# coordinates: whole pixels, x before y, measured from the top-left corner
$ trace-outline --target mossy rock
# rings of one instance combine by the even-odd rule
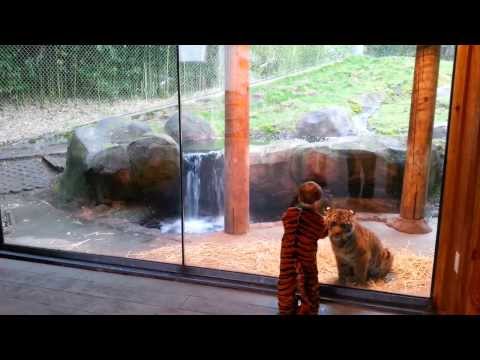
[[[57,192],[67,201],[75,199],[88,199],[103,203],[118,200],[141,202],[155,202],[159,205],[166,206],[161,202],[172,198],[172,188],[178,184],[179,168],[179,150],[178,145],[170,136],[163,134],[156,134],[155,130],[145,124],[122,118],[106,118],[94,124],[76,128],[68,145],[66,167],[57,188]],[[148,178],[145,182],[146,173]]]

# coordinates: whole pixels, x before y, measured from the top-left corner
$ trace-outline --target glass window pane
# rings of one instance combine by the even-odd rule
[[[309,201],[297,201],[298,188],[305,182],[313,181],[322,187],[322,201],[317,203],[322,221],[326,221],[325,205],[333,209],[328,217],[330,235],[318,239],[317,259],[318,281],[337,285],[340,273],[346,274],[344,286],[360,286],[367,289],[429,297],[437,231],[453,68],[454,46],[426,47],[416,61],[417,47],[393,45],[263,45],[245,46],[197,45],[179,47],[179,86],[181,97],[180,110],[176,105],[176,55],[170,46],[149,47],[161,52],[161,61],[156,63],[153,49],[136,47],[120,77],[112,65],[105,73],[92,71],[91,58],[72,63],[85,70],[76,72],[77,84],[91,84],[88,100],[98,108],[106,102],[102,96],[113,80],[124,86],[113,97],[117,111],[106,115],[125,114],[132,98],[140,105],[131,116],[153,128],[154,132],[165,133],[179,146],[179,120],[182,128],[182,152],[179,156],[183,172],[184,254],[186,265],[271,276],[279,276],[283,231],[282,215],[291,207],[307,211]],[[179,198],[179,189],[169,191],[159,185],[156,189],[164,198],[149,197],[151,212],[127,223],[149,234],[139,242],[130,236],[125,247],[109,242],[106,251],[154,261],[181,263],[181,221],[179,213],[167,195]],[[2,208],[16,222],[7,238],[12,242],[38,238],[28,221],[42,217],[22,215],[14,195],[3,195]],[[21,79],[30,77],[13,72],[0,80],[5,84],[2,99],[10,104],[21,104],[13,114],[24,107],[26,90],[8,90]],[[338,258],[343,256],[334,246],[352,239],[351,233],[370,245],[343,258],[347,263],[339,274]],[[59,62],[59,77],[49,76],[49,83],[37,81],[40,96],[53,96],[63,88]],[[358,255],[364,252],[371,254],[366,263],[368,283],[361,285],[355,283],[362,261]],[[4,113],[2,131],[13,137],[14,116]],[[372,280],[389,258],[394,258],[385,278]],[[157,181],[169,166],[160,166],[154,176],[142,179]],[[5,54],[7,60],[23,56],[20,51]],[[98,49],[114,58],[115,51],[105,46]],[[82,75],[96,73],[91,82],[81,82]],[[23,228],[28,237],[12,235],[14,230]],[[79,204],[66,211],[73,220]],[[83,239],[75,239],[74,245],[81,248]],[[76,104],[83,98],[78,94],[73,96]],[[387,251],[381,251],[375,243],[380,243]],[[66,229],[51,230],[58,235]],[[41,114],[41,107],[37,106],[34,113]],[[95,252],[101,253],[102,247],[97,245]],[[35,208],[28,203],[22,209]]]
[[[178,143],[166,134],[165,124],[178,109],[177,94],[177,54],[175,45],[47,45],[43,46],[9,45],[0,47],[0,98],[1,103],[0,122],[1,155],[0,168],[0,202],[5,224],[5,243],[11,244],[132,258],[143,258],[146,251],[169,246],[171,251],[158,254],[157,259],[162,262],[181,263],[181,237],[157,226],[158,218],[180,219],[180,157]],[[178,122],[171,121],[169,130],[178,130]]]
[[[432,139],[426,136],[426,148],[431,148],[428,163],[420,164],[429,174],[417,180],[427,182],[422,218],[429,232],[421,234],[409,234],[391,226],[400,215],[404,190],[405,167],[409,147],[415,146],[408,140],[411,118],[416,46],[335,46],[283,46],[255,45],[237,55],[237,64],[226,56],[226,47],[210,45],[196,50],[204,58],[182,62],[180,69],[182,101],[182,125],[184,134],[185,234],[185,259],[187,265],[274,276],[279,276],[281,243],[284,230],[281,217],[290,205],[298,205],[294,198],[300,185],[307,181],[315,181],[324,189],[324,197],[333,209],[354,210],[356,223],[369,231],[367,236],[374,237],[393,255],[393,267],[384,278],[361,285],[368,289],[429,297],[438,220],[439,197],[441,188],[452,75],[454,46],[441,47],[438,82],[432,81],[430,86],[436,86],[436,102],[433,122]],[[246,174],[242,158],[242,115],[246,109],[249,130],[248,157],[249,197],[248,230],[234,234],[225,225],[232,221],[242,227],[244,197],[240,178]],[[317,261],[319,282],[338,284],[339,273],[333,248],[329,236],[318,241]],[[247,81],[249,103],[231,93],[242,87],[242,81]],[[241,69],[241,62],[249,62],[250,70],[247,79]],[[228,157],[229,145],[232,152],[239,151],[239,158]],[[424,65],[423,71],[434,77],[431,68]],[[345,286],[357,286],[353,278]],[[344,224],[343,231],[348,235],[348,224]],[[367,269],[374,277],[376,268]],[[379,250],[371,244],[370,253]],[[422,119],[433,118],[424,113]],[[233,208],[237,213],[229,214]]]

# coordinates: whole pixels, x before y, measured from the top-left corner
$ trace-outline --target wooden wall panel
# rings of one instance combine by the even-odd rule
[[[439,244],[435,268],[433,296],[433,302],[437,312],[452,314],[480,314],[479,299],[479,268],[478,261],[480,214],[480,58],[480,46],[462,45],[457,47],[457,59],[455,67],[455,77],[453,87],[452,108],[448,143],[446,171],[441,213]],[[454,270],[456,254],[458,254],[458,272]]]

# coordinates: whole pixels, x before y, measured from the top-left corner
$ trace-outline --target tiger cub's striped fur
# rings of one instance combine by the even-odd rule
[[[338,270],[339,282],[344,283],[348,280],[352,280],[359,284],[366,284],[367,280],[383,278],[391,271],[393,262],[393,255],[388,249],[383,247],[382,243],[374,233],[355,221],[354,217],[355,213],[353,210],[343,209],[334,209],[327,207],[325,214],[325,221],[328,228],[329,237],[336,260]]]

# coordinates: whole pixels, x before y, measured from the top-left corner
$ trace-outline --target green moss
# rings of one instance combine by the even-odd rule
[[[359,103],[353,100],[348,100],[348,103],[352,112],[355,114],[358,114],[362,112],[362,105]]]
[[[114,143],[107,143],[104,145],[104,149],[108,149],[113,148],[119,145],[120,144]]]
[[[69,142],[72,139],[73,135],[73,131],[68,131],[70,132],[66,132],[64,135],[64,136]]]
[[[148,124],[154,134],[163,134],[165,133],[164,126],[163,124],[159,123],[159,121],[155,120],[153,121],[149,121]]]
[[[60,183],[57,179],[57,181],[55,181],[52,188],[53,192],[58,194],[58,192],[59,194],[61,189],[60,187]]]

